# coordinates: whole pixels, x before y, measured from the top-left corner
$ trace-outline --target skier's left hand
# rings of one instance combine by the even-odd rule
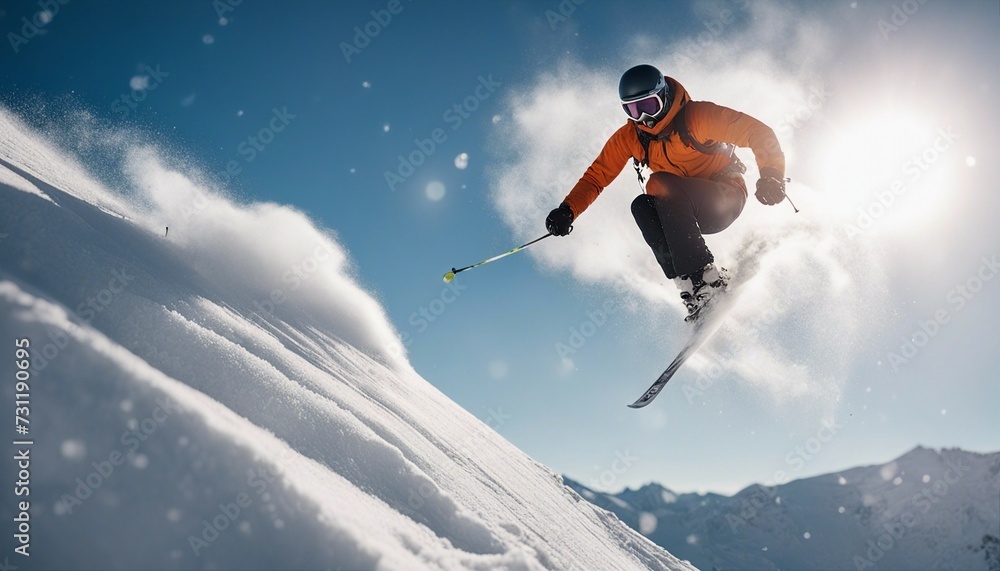
[[[770,176],[773,173],[762,172],[761,177],[757,182],[755,195],[759,202],[766,205],[776,205],[783,201],[785,197],[785,181],[781,178]]]

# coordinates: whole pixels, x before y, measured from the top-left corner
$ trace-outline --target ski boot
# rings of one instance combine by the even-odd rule
[[[675,283],[680,291],[681,298],[688,312],[685,322],[690,322],[696,320],[703,309],[717,296],[725,291],[729,282],[729,274],[725,268],[717,268],[713,263],[709,263],[704,268],[688,275],[674,278]]]

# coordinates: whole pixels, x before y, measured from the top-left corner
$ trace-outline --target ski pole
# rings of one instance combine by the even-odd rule
[[[553,235],[550,233],[549,233],[529,242],[498,255],[475,264],[458,269],[454,268],[449,272],[444,275],[444,282],[448,283],[453,280],[458,273],[478,267],[515,253],[520,251],[535,243]]]
[[[788,200],[789,204],[793,207],[795,213],[799,213],[800,211],[795,205],[791,198],[791,197],[786,194],[785,195],[785,196]]]
[[[795,213],[799,213],[800,211],[795,205],[791,198],[783,188],[782,191],[785,197],[793,208]],[[785,182],[791,182],[791,178],[787,178],[786,177]]]

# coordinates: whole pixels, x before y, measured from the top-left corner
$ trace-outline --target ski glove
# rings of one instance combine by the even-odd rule
[[[559,236],[567,236],[573,229],[572,223],[574,219],[574,214],[569,205],[564,202],[557,208],[550,212],[545,222],[546,228],[552,235]]]
[[[772,176],[764,176],[771,173],[762,173],[762,177],[757,182],[755,195],[759,202],[765,205],[775,205],[783,201],[785,197],[785,180]]]

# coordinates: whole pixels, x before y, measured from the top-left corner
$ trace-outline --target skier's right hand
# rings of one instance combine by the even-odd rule
[[[567,236],[573,229],[572,223],[574,219],[574,214],[569,205],[564,202],[557,208],[550,212],[545,222],[546,228],[552,235],[559,236]]]
[[[783,201],[785,197],[785,184],[784,180],[771,176],[766,176],[762,171],[762,176],[757,182],[755,195],[759,202],[765,205],[775,205]]]

